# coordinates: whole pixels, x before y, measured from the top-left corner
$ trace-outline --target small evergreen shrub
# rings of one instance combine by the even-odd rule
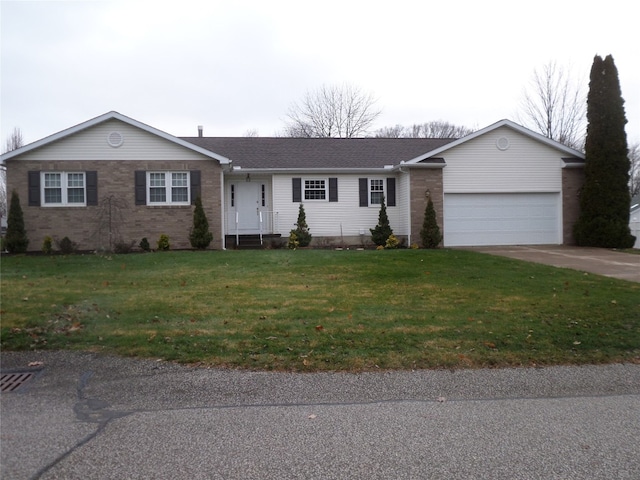
[[[66,254],[71,254],[75,252],[77,248],[77,245],[66,236],[63,239],[58,242],[58,247],[61,253]]]
[[[134,249],[135,241],[127,242],[120,240],[114,243],[114,253],[119,254],[125,254],[132,253],[130,252]]]
[[[25,229],[23,212],[20,203],[19,196],[16,191],[13,191],[11,197],[8,218],[7,230],[5,236],[5,247],[9,253],[26,253],[29,242]]]
[[[420,234],[423,247],[430,249],[437,248],[442,240],[442,235],[439,227],[437,223],[436,215],[432,200],[429,198],[425,211],[423,225]]]
[[[386,241],[385,244],[384,248],[387,249],[395,249],[399,248],[400,243],[398,239],[395,235],[391,234]]]
[[[297,236],[296,230],[291,230],[287,246],[288,246],[288,248],[293,250],[297,249],[300,245],[300,243]]]
[[[385,200],[384,195],[381,200],[381,205],[379,215],[378,223],[374,229],[370,229],[372,236],[372,241],[378,246],[385,246],[388,238],[394,233],[390,225],[386,209]]]
[[[53,241],[52,237],[48,236],[45,236],[43,242],[42,249],[43,253],[47,254],[48,255],[52,253],[53,249]]]
[[[306,220],[306,215],[303,204],[300,204],[299,209],[298,217],[297,219],[295,232],[297,241],[299,247],[306,247],[310,244],[312,237],[309,230]]]
[[[169,237],[165,234],[161,234],[157,243],[157,249],[160,251],[166,251],[170,250],[170,246]]]
[[[206,249],[213,239],[213,234],[209,231],[209,227],[200,196],[197,196],[195,203],[195,207],[193,215],[193,226],[189,236],[190,242],[192,247],[198,249]]]
[[[151,247],[147,238],[148,237],[143,237],[139,244],[140,249],[144,251],[145,252],[149,252],[151,251]]]

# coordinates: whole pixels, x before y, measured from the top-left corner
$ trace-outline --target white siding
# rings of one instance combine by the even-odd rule
[[[390,175],[329,175],[325,176],[317,175],[273,175],[273,199],[274,211],[278,212],[280,234],[287,237],[290,231],[295,228],[300,203],[292,201],[292,178],[297,177],[304,179],[317,179],[333,177],[338,177],[338,202],[320,201],[303,201],[307,222],[311,233],[314,237],[333,236],[356,236],[362,233],[366,236],[370,236],[370,228],[374,228],[378,221],[379,206],[359,207],[359,178],[377,178],[386,179]],[[406,235],[407,219],[401,217],[406,214],[406,199],[402,198],[407,196],[403,189],[407,187],[397,188],[403,183],[396,180],[396,207],[386,207],[392,229],[399,235]]]
[[[506,127],[502,127],[445,152],[444,156],[446,163],[443,174],[444,193],[465,192],[561,192],[561,177],[562,155],[559,151],[525,136]],[[498,149],[496,143],[501,136],[509,140],[509,147],[505,150]]]
[[[396,206],[394,212],[395,223],[391,224],[395,235],[409,235],[411,217],[410,210],[410,175],[407,173],[402,173],[398,175],[396,182]],[[410,232],[414,234],[417,232]]]
[[[173,160],[189,160],[210,159],[203,155],[128,124],[112,119],[30,152],[24,154],[21,158],[28,160],[40,160],[44,161],[59,160]],[[114,148],[107,143],[107,136],[113,132],[119,132],[124,136],[124,142],[120,147]]]

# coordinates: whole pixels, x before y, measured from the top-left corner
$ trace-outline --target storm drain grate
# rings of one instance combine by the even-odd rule
[[[12,373],[2,373],[0,376],[0,392],[12,392],[17,390],[34,376],[36,372],[14,372]]]

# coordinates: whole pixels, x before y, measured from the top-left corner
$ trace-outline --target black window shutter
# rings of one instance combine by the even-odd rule
[[[146,205],[146,171],[135,171],[135,205]]]
[[[40,171],[28,171],[28,206],[41,206],[40,193]]]
[[[396,206],[396,185],[395,178],[391,177],[390,177],[388,178],[387,179],[387,206]]]
[[[196,198],[201,196],[201,170],[191,170],[190,173],[191,200],[191,205],[195,204]]]
[[[336,178],[329,178],[329,202],[338,202],[338,179]]]
[[[86,189],[86,202],[87,206],[98,206],[98,194],[97,175],[97,171],[85,171]]]
[[[367,207],[369,204],[369,198],[368,178],[359,178],[359,203],[360,207]]]
[[[302,197],[301,178],[292,178],[293,203],[294,202],[300,202],[302,201]]]

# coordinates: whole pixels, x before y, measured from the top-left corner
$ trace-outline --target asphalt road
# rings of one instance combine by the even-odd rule
[[[640,479],[640,364],[597,366],[480,370],[303,374],[252,372],[188,367],[161,362],[65,352],[1,353],[2,371],[32,369],[37,375],[17,391],[0,395],[0,476],[4,479],[433,479]]]

